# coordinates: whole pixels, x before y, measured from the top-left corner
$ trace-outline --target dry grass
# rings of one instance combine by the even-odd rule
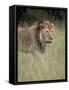
[[[18,82],[32,81],[43,80],[52,80],[65,79],[65,32],[64,27],[55,27],[55,33],[53,41],[51,44],[47,45],[46,50],[44,54],[39,53],[38,51],[34,51],[34,53],[27,53],[19,51],[18,52]]]

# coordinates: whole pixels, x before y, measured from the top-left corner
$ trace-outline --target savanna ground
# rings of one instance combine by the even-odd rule
[[[64,25],[60,26],[62,25],[58,26],[56,24],[55,29],[55,33],[53,37],[54,38],[51,44],[49,44],[46,46],[46,50],[44,54],[42,54],[37,51],[36,52],[35,54],[22,52],[20,51],[18,51],[18,82],[34,81],[47,80],[54,80],[65,79],[65,29]]]

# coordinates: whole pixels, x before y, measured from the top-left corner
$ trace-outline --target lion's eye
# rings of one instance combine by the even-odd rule
[[[48,31],[45,32],[48,33]]]

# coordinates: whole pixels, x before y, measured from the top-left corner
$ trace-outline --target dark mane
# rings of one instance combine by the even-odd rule
[[[43,53],[45,51],[45,47],[42,46],[42,44],[39,39],[40,32],[41,30],[39,26],[40,23],[38,23],[38,24],[35,31],[35,40],[39,51]]]

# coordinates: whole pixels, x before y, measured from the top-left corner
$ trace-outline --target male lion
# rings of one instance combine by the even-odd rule
[[[54,24],[52,23],[48,20],[44,20],[46,19],[42,20],[41,22],[36,23],[36,25],[33,24],[31,27],[18,27],[18,50],[20,50],[26,52],[33,52],[35,50],[39,50],[37,51],[44,52],[45,50],[46,44],[51,43],[53,38],[52,39],[51,33],[53,32]]]

